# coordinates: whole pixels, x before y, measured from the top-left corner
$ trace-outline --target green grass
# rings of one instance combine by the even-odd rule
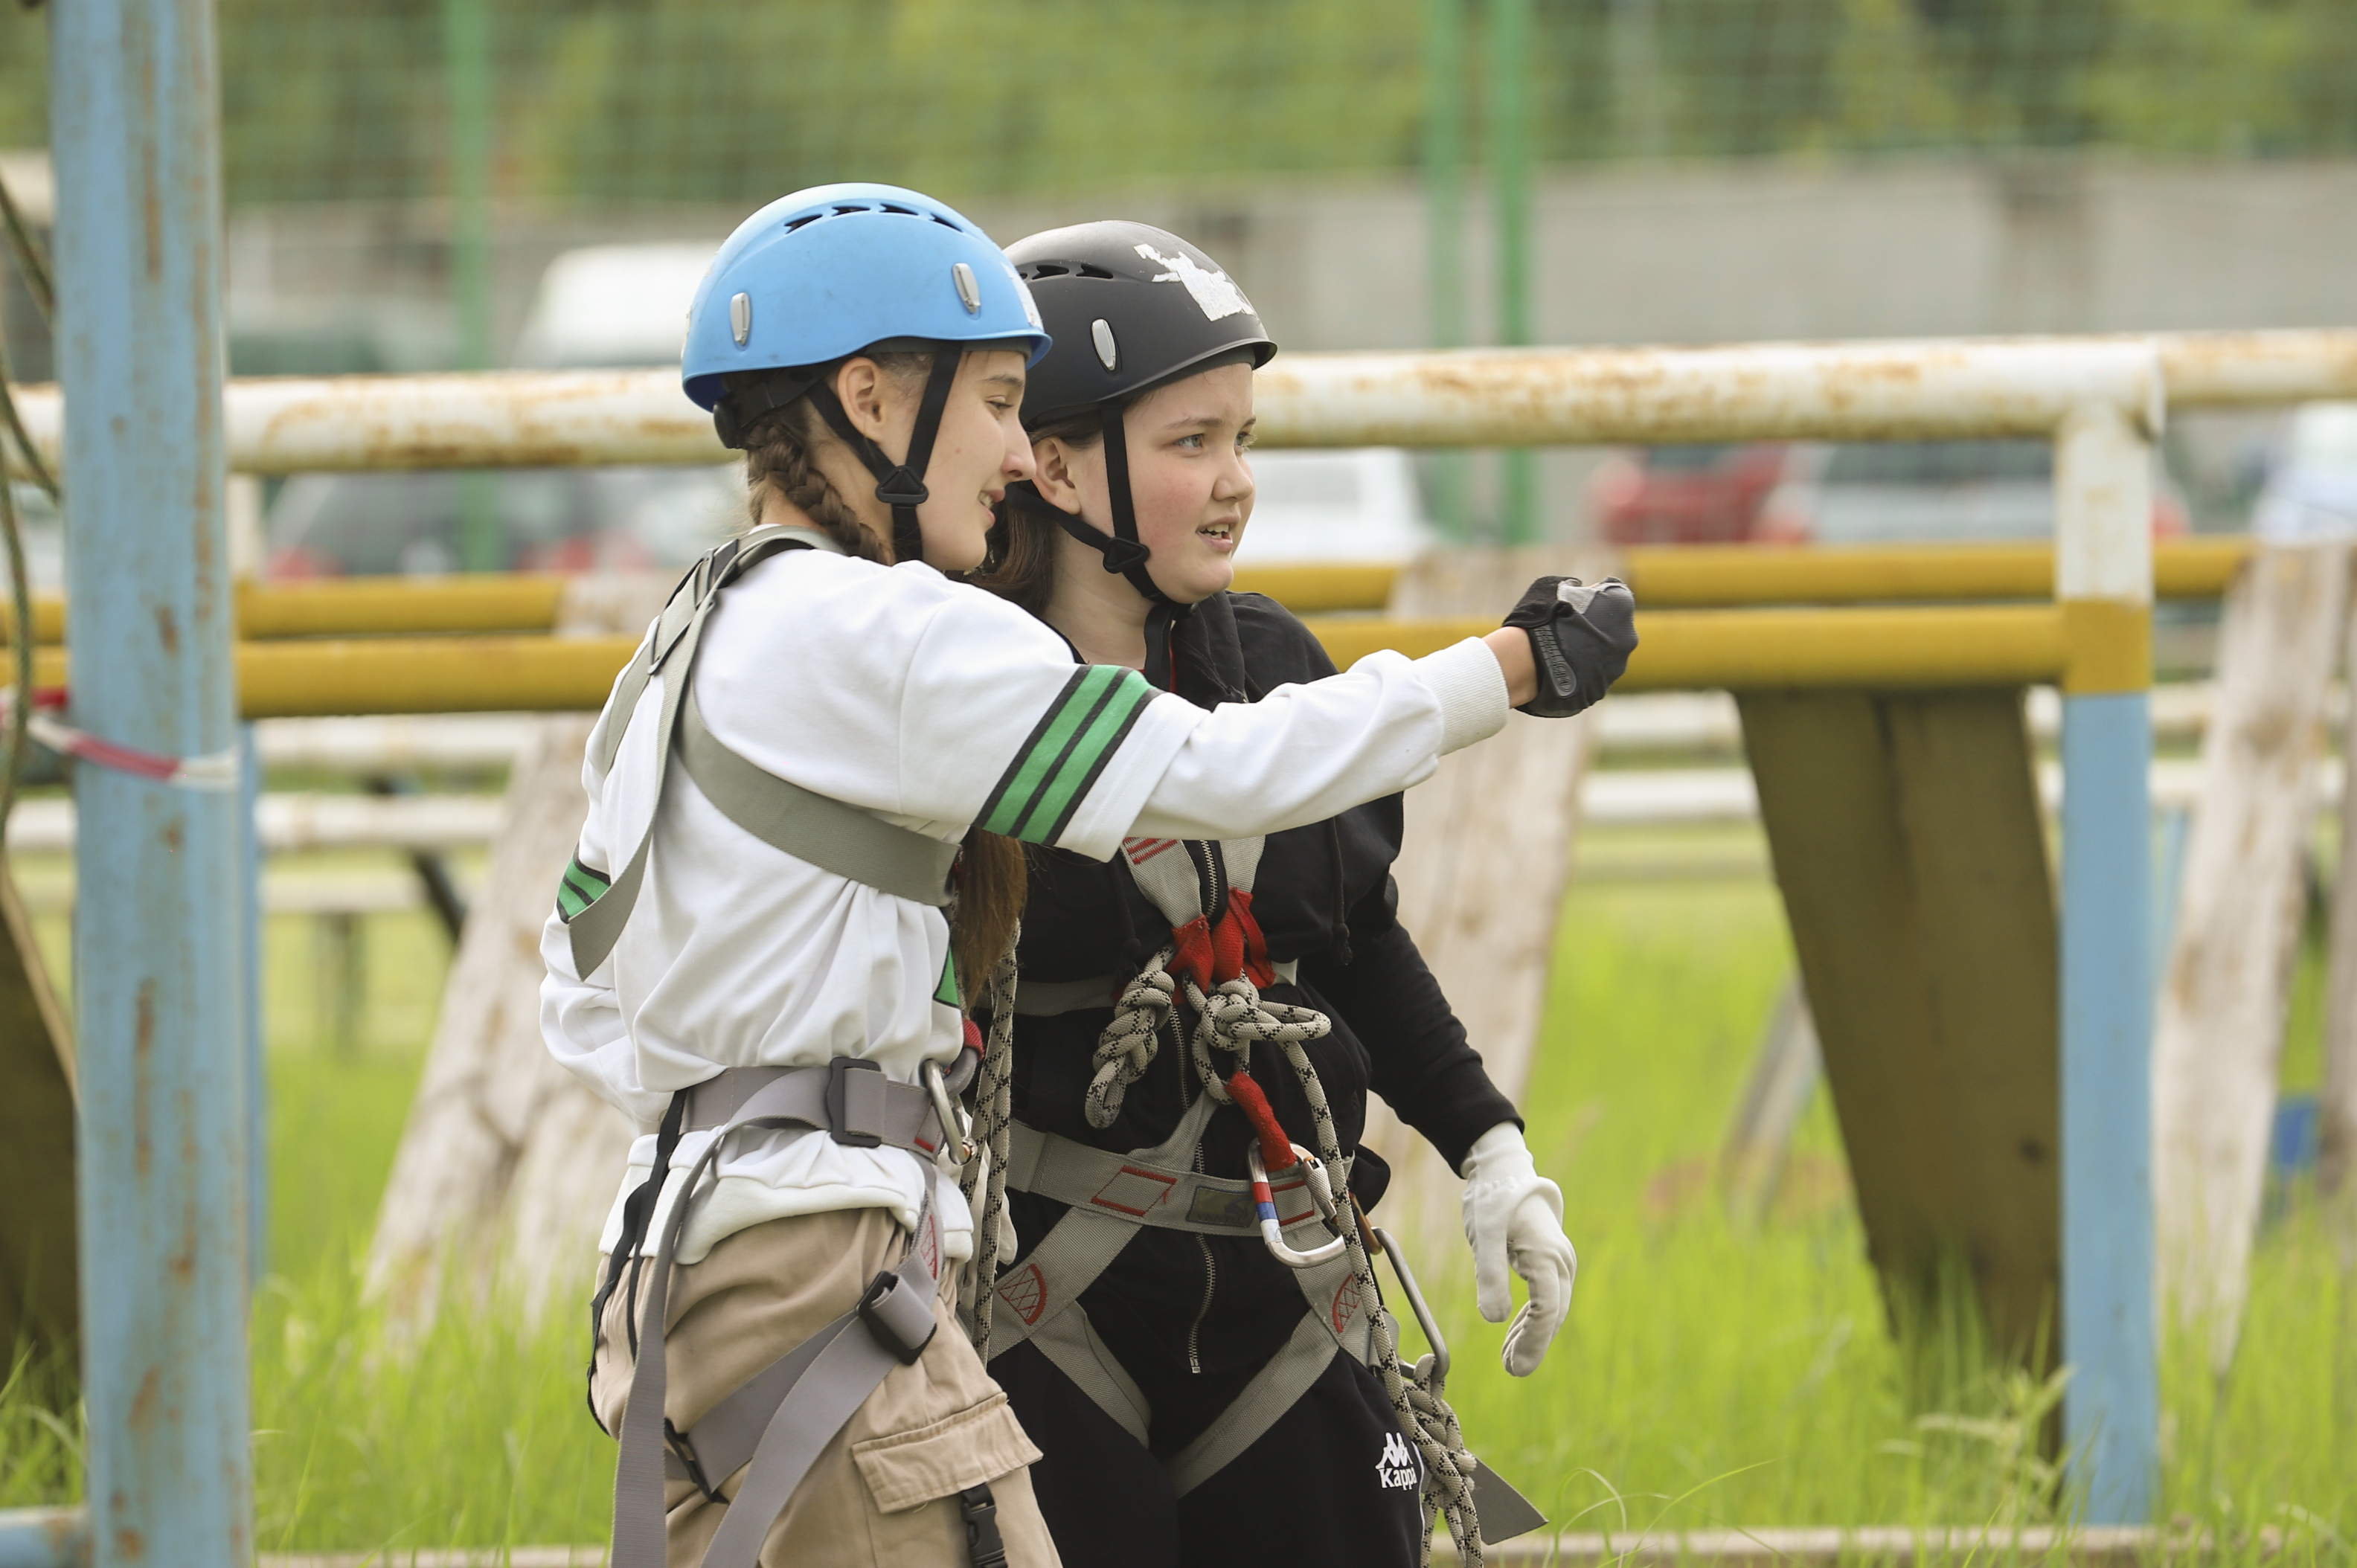
[[[1896,1344],[1864,1254],[1824,1097],[1810,1109],[1777,1213],[1755,1229],[1725,1219],[1707,1183],[1707,1164],[1744,1079],[1760,1025],[1791,965],[1781,909],[1764,881],[1584,886],[1566,905],[1544,1047],[1527,1100],[1533,1149],[1562,1187],[1583,1270],[1572,1322],[1536,1377],[1508,1380],[1495,1359],[1502,1330],[1477,1319],[1461,1248],[1426,1246],[1421,1262],[1458,1356],[1450,1391],[1474,1444],[1564,1524],[1588,1529],[1990,1521],[2050,1509],[2029,1454],[2007,1450],[2033,1424],[2040,1391],[2007,1383],[1960,1333],[1932,1326]],[[342,1055],[307,1045],[319,1017],[311,950],[300,922],[274,922],[271,943],[274,1275],[258,1294],[254,1313],[257,1540],[264,1551],[602,1540],[613,1451],[581,1403],[584,1326],[566,1309],[535,1329],[456,1299],[420,1342],[398,1343],[361,1302],[354,1262],[406,1111],[445,959],[423,918],[371,922],[369,1030]],[[2172,1337],[2166,1359],[2164,1513],[2240,1535],[2259,1525],[2288,1531],[2292,1562],[2348,1562],[2357,1532],[2357,1297],[2312,1206],[2295,1199],[2261,1242],[2240,1358],[2225,1380],[2213,1382],[2190,1342]],[[78,1494],[74,1424],[47,1416],[37,1367],[0,1395],[0,1507]],[[2289,1057],[2297,1075],[2313,1060],[2314,975],[2304,976]]]

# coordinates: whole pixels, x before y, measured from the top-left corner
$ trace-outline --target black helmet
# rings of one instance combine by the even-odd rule
[[[1277,350],[1247,297],[1207,253],[1176,235],[1140,222],[1104,220],[1044,231],[1007,246],[1007,256],[1028,285],[1054,345],[1030,370],[1021,417],[1031,431],[1093,408],[1100,409],[1115,532],[1110,538],[1076,518],[1058,514],[1068,533],[1103,553],[1106,571],[1123,574],[1150,603],[1170,605],[1146,571],[1147,549],[1138,541],[1121,413],[1125,402],[1155,387],[1226,361],[1264,365]]]

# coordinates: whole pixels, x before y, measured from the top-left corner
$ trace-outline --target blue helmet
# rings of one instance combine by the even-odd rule
[[[991,240],[961,214],[921,194],[884,184],[847,183],[807,188],[770,203],[742,223],[719,250],[691,306],[683,364],[683,390],[712,413],[723,444],[738,448],[761,417],[806,396],[877,480],[876,494],[893,510],[895,558],[918,558],[922,549],[916,508],[929,498],[923,478],[958,364],[968,346],[1021,349],[1035,364],[1051,345],[1026,284]],[[933,365],[905,456],[896,463],[853,426],[825,376],[832,364],[865,349],[933,349]]]
[[[762,413],[792,399],[758,400],[763,406],[725,412],[723,376],[731,372],[819,369],[866,349],[996,344],[1023,349],[1035,364],[1051,344],[1026,285],[988,235],[953,209],[920,193],[882,184],[846,183],[808,188],[773,201],[744,221],[721,247],[692,302],[683,360],[683,385],[687,397],[717,414],[738,413],[736,431],[721,426],[725,442]]]

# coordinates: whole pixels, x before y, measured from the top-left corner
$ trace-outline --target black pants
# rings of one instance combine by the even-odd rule
[[[1256,1237],[1201,1240],[1189,1233],[1144,1229],[1080,1300],[1099,1337],[1140,1387],[1153,1413],[1143,1445],[1027,1342],[994,1357],[990,1368],[1044,1458],[1031,1469],[1034,1490],[1066,1568],[1179,1568],[1275,1550],[1278,1561],[1369,1568],[1410,1568],[1421,1560],[1420,1466],[1373,1372],[1339,1352],[1309,1390],[1242,1455],[1182,1498],[1175,1495],[1164,1464],[1201,1433],[1288,1337],[1308,1309],[1291,1273],[1268,1256]],[[1028,1238],[1044,1237],[1062,1208],[1028,1194],[1013,1194],[1017,1228]]]

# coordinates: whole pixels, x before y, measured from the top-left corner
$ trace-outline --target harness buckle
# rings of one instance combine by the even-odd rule
[[[974,1568],[1004,1568],[1006,1561],[1003,1541],[996,1522],[995,1497],[986,1482],[962,1489],[959,1495],[961,1517],[965,1529],[969,1556]]]
[[[878,1147],[884,1143],[887,1079],[879,1065],[871,1060],[836,1056],[829,1060],[824,1102],[831,1138],[840,1145],[868,1148]]]
[[[915,1364],[939,1328],[931,1303],[896,1271],[879,1272],[858,1304],[857,1313],[874,1338],[904,1364]]]
[[[716,1487],[707,1477],[688,1434],[681,1431],[666,1417],[663,1423],[664,1442],[671,1456],[685,1473],[685,1477],[711,1501],[726,1504],[729,1500],[717,1492]]]

